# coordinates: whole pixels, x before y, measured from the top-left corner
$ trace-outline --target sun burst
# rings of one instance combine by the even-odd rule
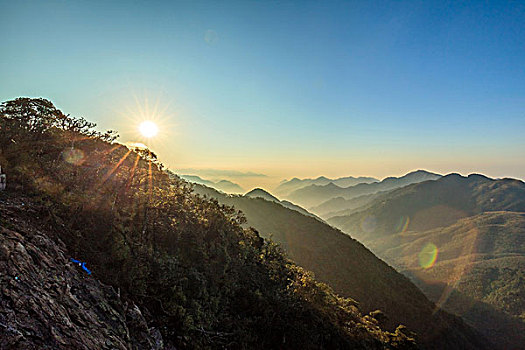
[[[150,120],[142,122],[139,126],[139,130],[142,136],[143,136],[149,139],[150,138],[154,137],[158,134],[159,130],[159,129],[156,123]]]

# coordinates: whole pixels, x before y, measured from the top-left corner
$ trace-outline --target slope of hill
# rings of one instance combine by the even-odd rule
[[[325,185],[309,185],[294,191],[283,198],[285,198],[307,208],[313,207],[318,205],[328,200],[339,196],[344,197],[345,188],[340,187],[332,183]]]
[[[480,175],[460,176],[452,173],[436,181],[426,182],[405,187],[383,195],[362,211],[348,216],[331,218],[329,222],[343,229],[352,236],[357,237],[377,254],[413,280],[433,300],[446,310],[462,316],[472,325],[480,330],[502,348],[516,348],[525,343],[525,278],[523,274],[525,262],[525,184],[517,179],[494,180]]]
[[[181,178],[189,182],[199,184],[205,185],[226,193],[240,193],[244,192],[243,188],[239,185],[230,181],[226,180],[221,180],[216,182],[204,179],[198,176],[194,175],[177,175]]]
[[[377,258],[361,244],[320,221],[283,207],[277,203],[257,198],[225,195],[204,186],[196,186],[195,191],[200,194],[217,199],[220,203],[240,209],[246,216],[248,225],[255,227],[263,237],[270,237],[281,244],[289,256],[300,265],[314,272],[317,278],[333,287],[335,291],[344,296],[351,296],[359,300],[361,309],[367,313],[379,307],[390,318],[385,324],[390,328],[401,322],[419,333],[419,341],[429,348],[476,348],[485,346],[479,335],[475,335],[463,325],[462,321],[440,311],[436,313],[434,305],[408,280]]]
[[[459,219],[486,211],[525,211],[525,185],[522,181],[510,179],[495,180],[479,175],[470,175],[466,177],[456,174],[450,174],[438,180],[414,184],[385,194],[375,199],[366,209],[347,216],[332,217],[328,222],[363,242],[383,236],[397,233],[401,230],[422,231],[442,226],[447,226],[455,222]]]
[[[298,189],[311,185],[318,185],[322,186],[327,184],[332,183],[340,187],[347,187],[359,184],[360,183],[371,183],[380,181],[371,177],[351,177],[353,176],[339,178],[335,179],[330,179],[323,176],[314,179],[302,179],[294,178],[288,181],[284,181],[280,183],[278,187],[275,189],[275,193],[281,196],[285,196]]]
[[[239,185],[235,183],[228,180],[221,180],[216,182],[215,183],[215,188],[222,191],[226,193],[240,193],[244,192],[244,189]]]
[[[257,188],[250,191],[244,195],[244,196],[252,198],[261,198],[270,201],[279,203],[281,201],[280,200],[268,192],[262,189],[258,188]]]
[[[370,247],[402,272],[411,278],[429,297],[446,310],[461,316],[468,322],[504,348],[516,348],[521,344],[525,344],[525,213],[507,212],[486,212],[474,216],[461,219],[450,226],[419,232],[407,232],[401,235],[393,235],[369,242]],[[421,264],[426,249],[430,245],[435,248],[436,255],[434,264],[425,268]]]
[[[215,184],[213,181],[202,179],[201,177],[194,175],[183,175],[177,174],[177,176],[178,176],[186,181],[193,183],[205,185],[211,187]]]
[[[87,275],[82,269],[71,262],[63,242],[53,239],[53,234],[40,230],[31,224],[31,216],[38,215],[38,211],[26,205],[32,203],[24,198],[9,198],[1,195],[0,208],[0,296],[0,349],[33,349],[37,348],[72,349],[101,349],[110,347],[114,349],[163,349],[164,345],[161,334],[158,329],[147,323],[139,307],[122,299],[112,287],[103,284]]]
[[[285,198],[290,200],[304,207],[309,208],[317,206],[330,199],[338,197],[349,199],[364,195],[373,194],[382,191],[387,191],[406,186],[410,184],[431,180],[436,180],[442,176],[422,170],[418,170],[407,174],[399,178],[391,177],[385,179],[380,182],[368,183],[363,183],[345,188],[337,186],[331,183],[323,186],[315,185],[310,185],[294,191],[289,194]]]
[[[357,209],[361,209],[368,204],[381,195],[385,194],[388,191],[381,191],[383,192],[372,193],[374,194],[363,195],[349,199],[347,199],[340,197],[333,198],[317,206],[310,208],[309,210],[325,219],[327,219],[336,216],[348,215],[352,213]]]
[[[315,215],[316,214],[311,213],[305,209],[291,202],[285,200],[281,200],[283,201],[280,201],[280,204],[286,208],[297,211],[298,212],[304,215],[308,216],[313,217],[319,220],[323,220]]]
[[[268,192],[260,188],[256,188],[249,192],[244,195],[245,197],[256,198],[261,198],[271,202],[279,203],[284,207],[293,210],[297,211],[304,215],[315,217],[317,218],[315,215],[309,212],[305,209],[291,202],[287,201],[282,201],[277,198]]]
[[[325,348],[361,348],[368,349],[405,348],[414,345],[403,326],[392,332],[383,331],[373,316],[361,316],[354,300],[338,297],[327,285],[317,282],[308,272],[289,261],[272,242],[265,241],[254,230],[242,228],[243,217],[235,210],[193,194],[188,183],[169,176],[156,161],[156,156],[145,149],[131,149],[113,142],[113,133],[100,133],[93,130],[94,125],[82,119],[67,116],[44,99],[17,99],[0,105],[0,162],[8,175],[8,189],[0,193],[0,240],[0,261],[10,274],[1,274],[9,280],[1,285],[0,312],[0,341],[8,340],[17,348],[66,348],[86,338],[81,335],[93,328],[94,347],[99,348],[96,340],[116,328],[115,334],[101,348],[118,347],[128,339],[118,300],[109,308],[103,297],[115,297],[114,293],[104,296],[97,290],[98,280],[114,287],[123,299],[139,306],[147,323],[159,329],[167,348],[202,349],[244,348],[257,349],[280,348],[314,349]],[[63,266],[64,255],[87,262],[92,274],[83,276],[87,281],[78,290],[68,289],[67,280],[73,268]],[[13,318],[18,312],[36,325],[34,334]],[[28,244],[15,233],[25,234],[26,227],[39,234]],[[45,301],[38,297],[55,296],[57,304],[44,309]],[[2,213],[14,210],[5,204],[21,201],[11,218]],[[54,253],[56,247],[51,240],[64,242],[63,253]],[[34,281],[25,281],[27,276],[21,266],[36,277]],[[94,306],[90,313],[78,309]],[[145,331],[141,324],[132,329]],[[52,279],[61,284],[57,290]],[[78,300],[91,298],[81,305]],[[63,310],[72,312],[62,316]]]
[[[372,177],[354,177],[350,176],[348,177],[343,177],[335,179],[331,182],[339,186],[344,188],[356,185],[362,183],[373,183],[381,181],[377,179]]]

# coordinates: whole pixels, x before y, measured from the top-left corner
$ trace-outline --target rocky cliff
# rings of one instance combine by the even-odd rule
[[[39,215],[26,206],[23,200],[4,199],[0,199],[0,349],[156,349],[165,348],[160,332],[153,327],[149,327],[140,309],[132,303],[124,301],[114,289],[99,282],[96,278],[96,270],[90,276],[77,264],[72,263],[63,242],[31,225],[23,218],[27,215]]]

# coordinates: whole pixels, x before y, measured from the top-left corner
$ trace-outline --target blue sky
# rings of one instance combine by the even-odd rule
[[[119,129],[122,141],[140,141],[135,128],[139,119],[156,119],[162,128],[160,137],[149,144],[171,168],[232,170],[268,174],[267,182],[283,177],[370,175],[378,177],[397,175],[419,168],[442,172],[479,172],[494,176],[525,177],[525,3],[517,1],[346,1],[242,1],[209,2],[190,1],[0,1],[0,97],[2,101],[21,96],[46,96],[65,112],[83,116],[98,123],[101,129]],[[262,181],[258,178],[243,177],[244,181]]]

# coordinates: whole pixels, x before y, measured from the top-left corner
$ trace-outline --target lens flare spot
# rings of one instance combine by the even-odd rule
[[[396,227],[396,231],[400,233],[402,233],[406,232],[408,227],[410,223],[410,218],[407,216],[402,216],[399,221]]]
[[[216,31],[209,29],[211,30],[207,30],[204,35],[204,40],[209,44],[214,44],[218,39],[218,35]]]
[[[375,217],[370,215],[364,218],[361,223],[361,229],[364,231],[369,233],[374,231],[377,225],[377,221]]]
[[[422,249],[419,254],[419,263],[422,268],[427,269],[433,267],[437,259],[438,255],[438,249],[436,245],[432,243],[427,243]]]
[[[139,126],[139,130],[142,135],[147,138],[149,138],[153,137],[157,135],[159,130],[157,125],[154,122],[150,121],[143,121]]]
[[[73,148],[68,148],[62,152],[62,157],[65,162],[75,165],[80,165],[84,162],[85,158],[84,153],[82,150]]]

